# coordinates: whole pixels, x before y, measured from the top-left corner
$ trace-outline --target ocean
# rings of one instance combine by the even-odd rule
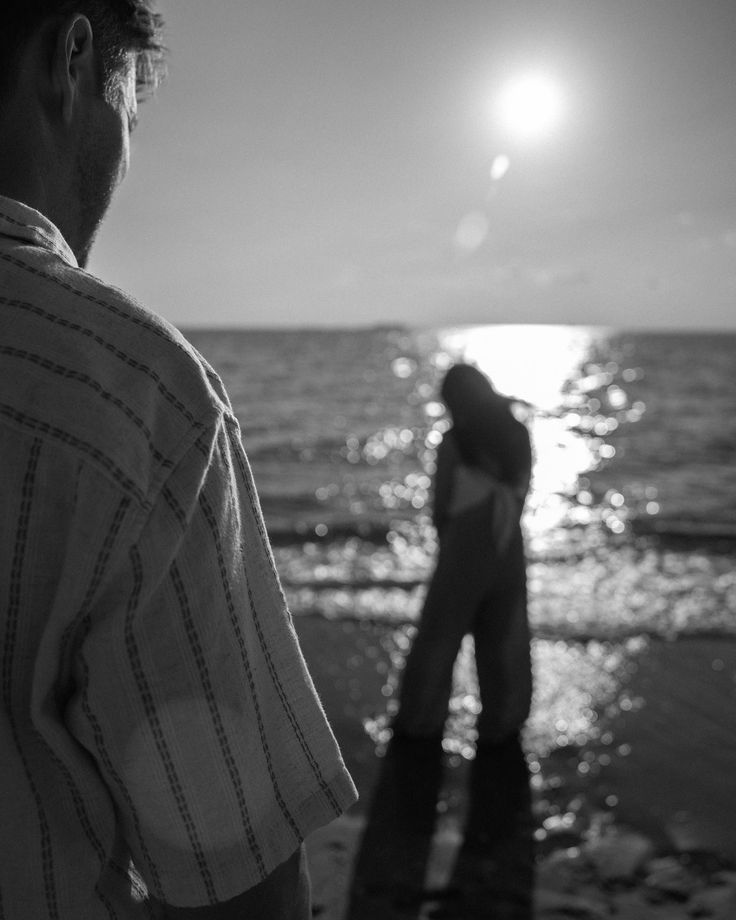
[[[448,423],[436,393],[445,370],[455,360],[474,361],[515,404],[514,411],[530,428],[535,460],[532,489],[524,512],[536,681],[535,711],[528,728],[536,749],[548,750],[597,737],[601,712],[643,705],[626,697],[626,671],[651,643],[698,635],[729,641],[736,639],[736,334],[671,333],[556,326],[450,326],[430,329],[380,328],[361,330],[192,330],[186,336],[222,376],[241,425],[278,567],[294,619],[318,618],[355,637],[353,657],[374,659],[383,681],[383,711],[360,710],[361,688],[356,678],[345,678],[345,693],[358,708],[363,727],[378,742],[384,738],[403,658],[419,611],[437,547],[429,516],[434,450]],[[472,756],[473,714],[477,709],[471,650],[467,645],[459,659],[448,746],[460,756]]]

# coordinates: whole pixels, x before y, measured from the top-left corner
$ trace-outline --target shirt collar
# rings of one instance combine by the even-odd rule
[[[0,196],[0,237],[6,237],[25,241],[53,252],[72,267],[79,267],[76,258],[61,233],[53,223],[36,210],[16,200]]]

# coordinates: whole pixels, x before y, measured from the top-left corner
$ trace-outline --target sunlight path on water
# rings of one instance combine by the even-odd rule
[[[500,393],[519,400],[516,412],[529,428],[534,450],[534,475],[524,521],[528,539],[539,541],[569,515],[569,502],[565,499],[576,492],[579,477],[598,465],[597,442],[582,436],[578,429],[579,415],[566,405],[571,385],[584,376],[583,368],[590,359],[596,345],[607,336],[606,330],[579,327],[541,326],[481,326],[442,330],[438,337],[439,349],[446,354],[448,362],[463,361],[474,364],[488,376]]]
[[[524,400],[541,410],[554,411],[560,405],[565,384],[579,375],[581,366],[588,357],[594,344],[605,335],[605,331],[582,327],[501,325],[449,328],[439,333],[438,343],[454,361],[460,360],[477,365],[491,380],[498,391],[506,395]]]

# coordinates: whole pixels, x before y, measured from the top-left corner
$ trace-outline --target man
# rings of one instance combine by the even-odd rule
[[[107,920],[140,917],[304,920],[310,914],[302,841],[353,803],[356,796],[304,665],[276,573],[236,421],[218,377],[179,334],[158,317],[83,271],[93,239],[115,189],[127,171],[138,94],[154,84],[161,59],[160,20],[146,0],[5,0],[0,41],[0,634],[2,646],[0,724],[0,916],[7,920]]]

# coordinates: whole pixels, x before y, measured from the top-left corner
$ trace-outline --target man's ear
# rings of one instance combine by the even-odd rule
[[[94,49],[92,26],[87,18],[80,14],[75,14],[66,20],[57,33],[52,68],[52,79],[61,104],[61,115],[64,121],[68,123],[73,119],[80,95],[94,92],[97,87],[97,64]]]

